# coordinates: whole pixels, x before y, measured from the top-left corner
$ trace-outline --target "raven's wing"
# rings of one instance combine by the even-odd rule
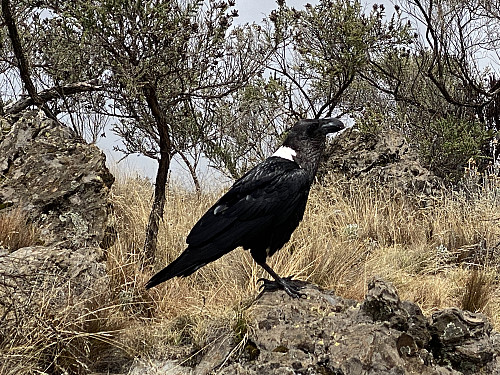
[[[235,182],[231,189],[212,206],[193,227],[186,240],[189,246],[198,247],[211,242],[222,236],[226,244],[235,247],[241,245],[238,241],[242,235],[241,230],[252,231],[254,225],[265,225],[268,220],[287,220],[290,212],[296,211],[307,199],[310,183],[307,173],[294,162],[279,157],[271,157],[251,170],[241,178]],[[235,228],[236,222],[241,229]],[[226,233],[230,227],[230,232]]]

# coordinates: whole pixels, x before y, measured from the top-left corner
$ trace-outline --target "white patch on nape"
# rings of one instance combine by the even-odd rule
[[[296,151],[289,147],[283,146],[282,146],[271,156],[279,157],[290,160],[290,161],[294,161],[293,157],[296,156]]]

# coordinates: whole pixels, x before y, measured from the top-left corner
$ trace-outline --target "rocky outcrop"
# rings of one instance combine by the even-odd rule
[[[144,374],[154,374],[156,370],[164,369],[166,374],[202,374],[247,375],[270,374],[330,374],[342,375],[419,374],[423,375],[500,374],[500,334],[493,331],[485,316],[454,309],[440,310],[427,319],[416,304],[400,300],[396,290],[392,284],[376,279],[369,283],[366,299],[362,302],[340,298],[333,293],[307,283],[303,283],[307,298],[292,299],[283,291],[264,292],[248,310],[247,330],[242,341],[235,346],[219,342],[208,350],[198,366],[192,369],[177,366],[172,362],[138,365]],[[138,373],[133,367],[132,373]]]
[[[27,358],[24,347],[29,348],[28,352],[39,354],[29,362],[54,369],[59,356],[64,358],[64,351],[88,350],[87,337],[77,332],[90,332],[86,325],[90,324],[89,310],[102,297],[109,286],[106,270],[104,250],[112,244],[114,232],[110,223],[112,207],[108,200],[109,190],[114,180],[105,165],[105,156],[96,146],[89,145],[74,135],[71,130],[35,112],[25,112],[12,124],[9,119],[0,118],[0,214],[19,215],[26,219],[30,228],[36,228],[36,245],[17,248],[0,248],[0,341],[10,354],[2,359],[2,368],[17,374],[16,366]],[[86,365],[82,358],[81,367]],[[20,368],[26,368],[25,362]]]
[[[97,354],[89,361],[89,350],[95,351],[90,344],[92,319],[97,319],[95,306],[101,306],[109,286],[105,264],[100,261],[102,250],[94,248],[71,249],[54,246],[34,246],[22,248],[12,252],[0,251],[0,343],[1,373],[9,374],[44,373],[86,373],[81,370],[90,364],[99,361]],[[63,361],[65,357],[78,359],[77,365],[71,365]],[[67,371],[57,371],[60,366]]]
[[[410,146],[401,133],[391,130],[376,135],[362,133],[351,127],[335,137],[326,149],[323,162],[318,172],[320,178],[333,174],[342,176],[348,179],[358,178],[367,184],[379,186],[383,185],[405,193],[409,192],[430,194],[439,189],[441,185],[441,180],[420,164],[418,155]]]
[[[89,145],[74,135],[70,129],[34,112],[27,112],[12,125],[3,118],[0,122],[0,212],[10,207],[19,208],[38,229],[40,236],[40,243],[47,246],[56,244],[61,247],[76,248],[101,245],[106,248],[111,243],[109,235],[113,234],[108,217],[111,208],[107,198],[111,186],[114,180],[105,165],[105,155],[95,146]]]
[[[13,252],[0,253],[0,299],[3,303],[3,307],[9,306],[10,312],[14,314],[18,310],[32,309],[39,304],[44,304],[44,308],[49,308],[54,312],[60,309],[72,306],[101,293],[106,287],[106,272],[105,265],[99,261],[101,250],[93,248],[83,248],[76,250],[57,247],[34,246],[22,248]],[[4,319],[9,317],[8,313]]]

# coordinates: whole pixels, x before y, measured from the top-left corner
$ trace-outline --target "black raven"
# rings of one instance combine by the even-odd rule
[[[290,130],[281,147],[271,156],[256,166],[235,182],[228,192],[221,197],[201,218],[193,227],[186,240],[188,246],[180,256],[165,268],[152,277],[146,285],[147,289],[176,276],[188,276],[201,267],[219,258],[239,246],[249,250],[254,260],[274,278],[275,282],[264,280],[264,287],[276,286],[283,289],[293,298],[303,295],[290,277],[282,278],[274,272],[266,262],[266,258],[271,256],[287,242],[303,217],[310,188],[315,176],[325,144],[326,134],[340,131],[344,126],[340,120],[335,118],[327,119],[306,119],[298,121]]]

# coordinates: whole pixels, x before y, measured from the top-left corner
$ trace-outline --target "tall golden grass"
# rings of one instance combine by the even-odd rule
[[[7,248],[11,251],[14,251],[23,247],[31,246],[39,244],[39,235],[36,227],[28,222],[25,214],[21,209],[17,208],[16,209],[10,210],[5,209],[5,213],[0,214],[0,246]]]
[[[270,259],[269,263],[278,274],[310,281],[347,298],[363,299],[369,278],[379,276],[395,283],[401,298],[417,302],[426,314],[452,305],[487,314],[496,328],[500,328],[499,258],[500,252],[500,184],[491,184],[472,193],[464,191],[447,191],[432,199],[415,199],[383,189],[371,188],[355,181],[340,181],[331,179],[323,184],[314,184],[303,221],[287,245]],[[112,190],[118,239],[107,255],[108,287],[104,295],[95,296],[88,304],[88,326],[83,321],[75,326],[58,316],[59,322],[68,323],[64,331],[79,338],[90,337],[77,345],[87,348],[84,356],[93,356],[97,347],[102,351],[119,348],[123,358],[175,358],[193,362],[204,348],[224,337],[241,335],[245,321],[245,308],[259,293],[258,278],[269,276],[254,263],[248,252],[238,248],[186,278],[177,278],[145,291],[144,285],[150,276],[177,257],[185,249],[185,238],[196,221],[222,192],[199,195],[174,187],[168,191],[164,217],[160,228],[157,259],[153,269],[141,269],[139,260],[152,197],[152,185],[145,179],[119,176]],[[0,356],[5,357],[17,343],[5,339],[0,345]],[[56,319],[48,314],[37,319]],[[73,364],[82,373],[87,369]],[[74,362],[86,362],[81,358],[73,358]],[[57,338],[47,335],[49,341]]]
[[[414,300],[428,314],[437,309],[456,306],[484,313],[490,317],[495,327],[500,328],[500,297],[498,286],[500,243],[500,185],[491,185],[471,193],[464,191],[445,191],[438,197],[419,200],[383,189],[371,188],[355,181],[336,181],[332,179],[321,185],[317,183],[312,189],[304,219],[288,244],[270,259],[269,263],[278,274],[310,281],[348,298],[363,299],[368,279],[378,275],[395,283],[402,299]],[[175,188],[168,193],[165,214],[160,230],[157,260],[153,270],[140,270],[137,264],[151,197],[151,185],[142,179],[126,179],[117,183],[113,192],[120,238],[112,250],[110,272],[116,272],[117,284],[128,285],[144,300],[152,324],[174,327],[172,342],[192,341],[200,347],[207,343],[212,322],[234,321],[244,305],[259,293],[258,278],[269,276],[254,263],[248,252],[238,248],[187,278],[173,279],[147,292],[141,288],[149,277],[177,257],[185,249],[185,238],[196,221],[216,200],[221,193],[198,196]],[[150,345],[153,353],[158,337],[151,337]]]

